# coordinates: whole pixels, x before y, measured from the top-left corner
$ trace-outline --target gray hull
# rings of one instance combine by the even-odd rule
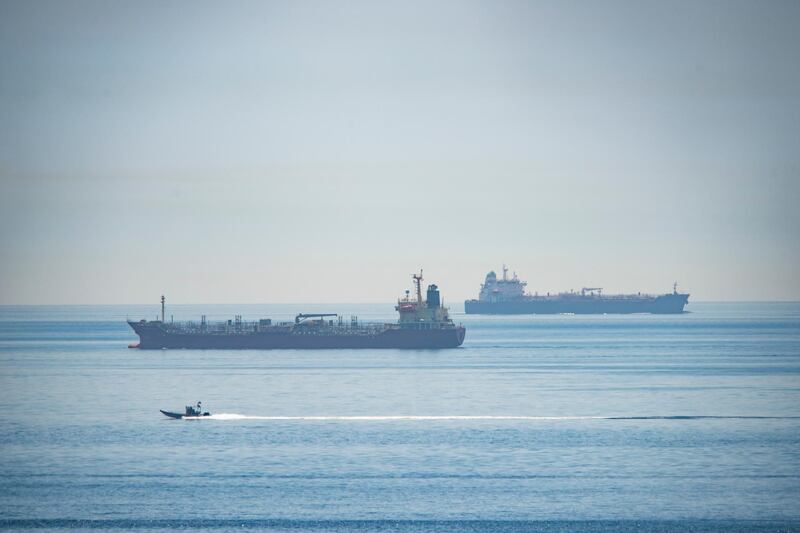
[[[635,313],[674,314],[683,313],[688,300],[689,294],[666,294],[661,296],[651,297],[619,297],[570,295],[547,297],[527,297],[516,300],[497,302],[470,300],[465,301],[465,313],[470,314],[629,314]]]
[[[129,322],[129,326],[140,336],[139,349],[160,349],[164,348],[183,349],[358,349],[366,348],[427,349],[456,348],[464,342],[465,328],[457,327],[429,329],[389,328],[377,333],[345,335],[322,331],[303,333],[276,330],[264,332],[209,333],[173,333],[158,322]]]

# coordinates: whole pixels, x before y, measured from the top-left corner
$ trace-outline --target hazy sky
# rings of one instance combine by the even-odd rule
[[[419,267],[442,288],[445,301],[475,297],[486,272],[507,263],[540,292],[601,285],[608,291],[668,291],[675,280],[697,300],[800,299],[800,2],[674,1],[304,2],[0,1],[0,303],[153,303],[165,292],[172,303],[390,301],[410,285],[410,274]]]

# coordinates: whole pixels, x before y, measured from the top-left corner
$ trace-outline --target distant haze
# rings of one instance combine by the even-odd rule
[[[506,263],[540,293],[600,285],[608,292],[668,292],[674,280],[696,300],[800,300],[800,2],[529,1],[377,2],[288,1],[214,2],[4,1],[0,4],[0,303],[156,303],[163,292],[172,303],[389,301],[411,286],[410,273],[424,267],[427,281],[439,284],[446,302],[476,296],[485,273]]]

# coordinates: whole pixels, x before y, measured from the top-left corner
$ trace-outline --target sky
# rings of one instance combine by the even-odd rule
[[[674,281],[695,300],[800,300],[800,3],[793,1],[403,1],[18,1],[0,0],[0,304],[156,303],[162,293],[173,303],[390,302],[411,285],[410,274],[423,268],[426,282],[439,284],[446,302],[476,297],[486,272],[506,264],[539,293],[599,286],[607,292],[669,292]]]

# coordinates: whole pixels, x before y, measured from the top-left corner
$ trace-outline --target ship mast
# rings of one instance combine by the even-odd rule
[[[415,273],[412,275],[416,287],[417,297],[417,302],[420,306],[422,304],[421,287],[421,283],[423,279],[422,275],[423,273],[422,268],[418,277]]]
[[[503,265],[503,281],[507,281],[507,274],[508,268],[504,263]]]
[[[165,321],[165,297],[162,293],[161,298],[161,322],[164,323]]]

